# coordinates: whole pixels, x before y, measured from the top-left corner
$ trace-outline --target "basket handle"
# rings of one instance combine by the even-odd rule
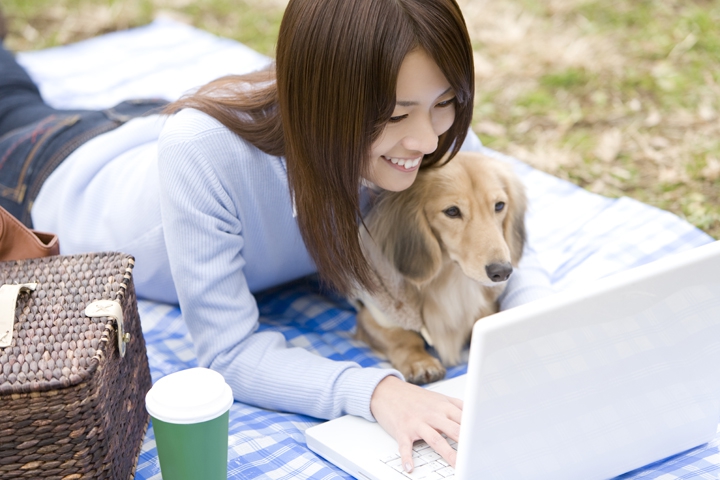
[[[3,284],[0,288],[0,348],[12,346],[16,305],[19,294],[36,290],[37,283],[27,283],[25,284]]]
[[[125,356],[126,350],[126,345],[130,339],[130,334],[124,331],[124,322],[122,308],[120,302],[111,300],[98,300],[88,304],[84,312],[87,317],[109,317],[116,320],[117,328],[117,339],[118,347],[121,358]]]

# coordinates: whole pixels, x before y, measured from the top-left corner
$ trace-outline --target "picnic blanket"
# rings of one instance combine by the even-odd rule
[[[107,108],[127,98],[160,97],[173,100],[189,89],[226,74],[248,72],[266,65],[271,60],[243,45],[167,19],[158,19],[150,25],[110,34],[66,46],[21,54],[17,57],[38,83],[47,102],[59,108]],[[598,278],[713,241],[710,237],[676,216],[628,198],[611,199],[596,195],[487,148],[485,153],[512,163],[527,187],[531,206],[527,219],[529,239],[557,289]],[[230,411],[228,479],[342,479],[351,477],[308,450],[303,431],[320,421],[311,417],[270,411],[235,402]],[[316,278],[310,277],[257,295],[261,318],[260,330],[281,331],[289,344],[332,359],[355,361],[364,366],[388,366],[363,344],[353,339],[355,321],[353,308],[342,299],[320,289]],[[141,300],[139,306],[153,381],[178,370],[198,366],[192,343],[178,307]],[[711,442],[617,478],[634,479],[717,479],[720,475],[720,433]],[[145,436],[135,479],[161,479],[152,425]],[[450,377],[463,373],[467,367],[462,365],[449,370]]]

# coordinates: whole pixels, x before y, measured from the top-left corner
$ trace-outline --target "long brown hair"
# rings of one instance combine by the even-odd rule
[[[450,159],[457,153],[469,129],[473,110],[474,82],[472,49],[462,14],[455,0],[289,0],[280,28],[275,68],[242,76],[230,76],[214,81],[171,105],[170,112],[189,107],[204,111],[267,154],[286,157],[290,192],[295,202],[300,232],[323,280],[341,292],[346,293],[357,283],[370,290],[376,288],[359,244],[358,229],[360,214],[359,184],[369,167],[369,151],[394,111],[398,72],[405,57],[412,49],[421,48],[434,59],[456,94],[455,121],[449,130],[440,137],[437,150],[423,159],[422,167],[434,165],[451,149]]]

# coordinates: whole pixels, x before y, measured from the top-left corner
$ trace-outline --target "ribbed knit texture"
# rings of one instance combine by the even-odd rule
[[[356,363],[331,361],[298,348],[289,348],[282,334],[271,332],[256,333],[259,314],[253,293],[315,272],[292,213],[284,159],[264,154],[203,113],[188,108],[169,118],[155,117],[136,119],[81,146],[54,172],[43,187],[32,211],[36,229],[57,232],[63,253],[117,249],[136,256],[135,283],[139,297],[179,304],[195,346],[199,364],[219,371],[232,388],[236,400],[266,408],[328,418],[351,414],[373,420],[369,408],[372,392],[380,380],[396,371],[361,367]],[[530,250],[525,261],[529,266],[527,280],[522,267],[511,278],[503,307],[510,307],[547,294],[550,283]],[[475,150],[480,147],[477,137],[471,136],[465,147]]]
[[[511,276],[507,286],[499,300],[501,310],[506,310],[541,298],[548,295],[555,293],[555,291],[551,285],[547,271],[543,268],[531,244],[526,243],[524,248],[523,255],[518,267]]]

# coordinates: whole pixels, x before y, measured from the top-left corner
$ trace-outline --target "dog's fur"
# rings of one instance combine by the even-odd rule
[[[481,154],[460,153],[444,166],[421,170],[411,188],[401,192],[383,192],[365,221],[367,229],[361,228],[361,244],[375,274],[378,287],[373,294],[362,290],[353,294],[357,308],[357,337],[385,356],[411,382],[420,384],[441,379],[445,374],[445,367],[460,363],[463,347],[468,343],[474,321],[497,311],[497,300],[507,284],[503,279],[520,260],[525,240],[524,216],[526,207],[524,188],[510,166]],[[442,363],[426,352],[423,338],[436,349]],[[495,211],[501,201],[505,208]]]

